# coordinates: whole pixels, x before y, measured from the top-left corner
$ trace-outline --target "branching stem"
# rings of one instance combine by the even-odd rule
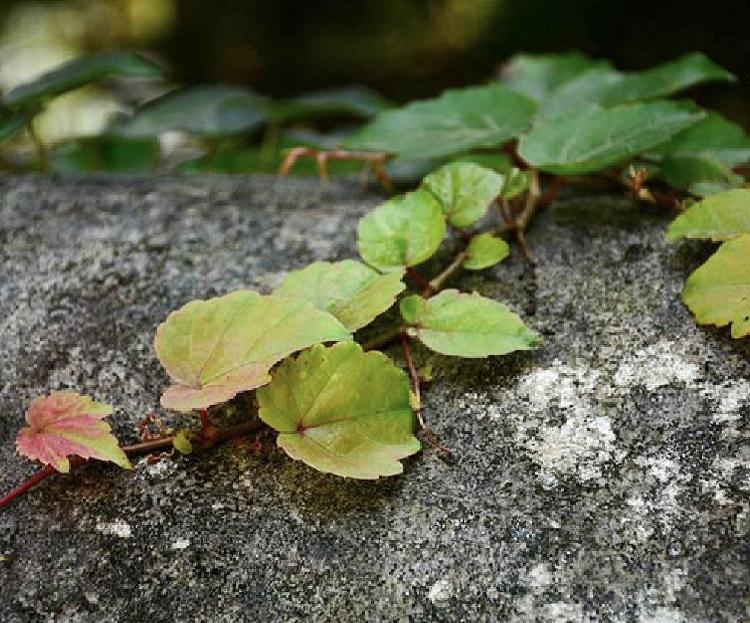
[[[206,436],[203,429],[199,432],[191,432],[188,437],[192,444],[200,448],[208,448],[226,440],[239,439],[266,427],[260,420],[253,420],[246,423],[231,427],[218,428],[209,423],[211,428],[210,433]],[[8,504],[47,478],[58,473],[52,466],[45,466],[29,478],[0,499],[0,510]],[[169,435],[164,437],[121,447],[124,453],[129,456],[147,454],[172,447],[175,435]],[[88,463],[88,460],[77,457],[71,457],[69,461],[71,470],[75,469]]]

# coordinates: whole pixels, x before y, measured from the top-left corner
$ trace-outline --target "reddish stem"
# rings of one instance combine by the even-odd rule
[[[420,289],[425,289],[430,287],[429,282],[413,267],[407,267],[407,272],[409,275]]]
[[[6,505],[29,490],[48,477],[58,472],[52,466],[45,466],[31,477],[21,484],[12,490],[6,495],[0,499],[0,508]]]
[[[225,440],[241,438],[264,427],[262,422],[254,420],[249,422],[232,427],[218,428],[209,422],[209,428],[189,435],[190,441],[200,447],[207,448]],[[58,473],[52,466],[45,466],[29,478],[0,499],[0,509],[47,478]],[[146,441],[126,446],[120,446],[124,453],[129,456],[145,454],[173,447],[174,434],[166,437]],[[70,470],[75,469],[87,463],[87,460],[79,457],[70,457]]]

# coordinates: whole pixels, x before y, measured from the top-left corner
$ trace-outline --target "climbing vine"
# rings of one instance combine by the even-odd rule
[[[537,264],[524,234],[536,215],[570,187],[619,188],[636,200],[664,207],[678,214],[668,230],[668,239],[697,238],[722,243],[716,252],[688,278],[682,298],[699,323],[730,327],[733,338],[750,336],[750,190],[745,189],[750,139],[739,126],[688,101],[667,99],[704,81],[732,81],[732,75],[697,52],[646,71],[627,73],[579,54],[516,56],[505,66],[501,81],[446,92],[438,97],[395,108],[361,91],[280,102],[221,86],[171,93],[117,120],[109,131],[116,136],[142,136],[173,128],[215,136],[266,125],[264,148],[269,149],[280,127],[291,120],[336,108],[374,118],[328,150],[308,144],[289,151],[280,167],[283,174],[291,173],[298,158],[314,157],[322,178],[327,178],[328,160],[363,161],[390,188],[389,167],[410,162],[425,173],[414,189],[390,197],[360,219],[357,231],[358,259],[314,263],[290,274],[270,293],[240,290],[207,300],[191,301],[169,315],[156,329],[154,348],[172,383],[161,395],[161,407],[197,418],[198,424],[146,438],[132,446],[120,446],[103,420],[113,408],[72,392],[56,392],[33,401],[17,441],[17,452],[46,464],[45,468],[0,501],[1,507],[47,476],[96,458],[130,468],[129,456],[170,449],[183,454],[263,429],[275,431],[279,448],[313,468],[344,477],[371,479],[403,472],[402,460],[421,449],[416,433],[443,453],[450,445],[431,429],[422,408],[423,379],[412,354],[414,341],[441,355],[470,358],[496,356],[539,347],[542,341],[526,321],[501,302],[449,287],[461,270],[483,270],[504,261],[514,240],[527,265],[533,290]],[[104,76],[156,76],[159,68],[136,55],[118,54],[71,63],[3,96],[0,140],[26,127],[33,136],[33,119],[50,97]],[[254,392],[257,410],[245,423],[227,429],[214,425],[212,411],[245,392]],[[364,341],[362,331],[383,314],[396,321],[381,334]],[[424,268],[447,256],[444,266],[429,275]],[[47,158],[44,145],[36,145],[40,164]],[[400,359],[392,359],[390,346],[400,346]]]

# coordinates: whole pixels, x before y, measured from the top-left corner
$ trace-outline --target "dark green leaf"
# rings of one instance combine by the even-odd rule
[[[224,85],[206,85],[186,88],[170,92],[143,105],[131,117],[119,119],[111,128],[111,132],[130,137],[152,137],[168,131],[181,131],[201,136],[220,137],[249,133],[263,125],[267,117],[264,109],[265,100],[252,92],[240,87]]]
[[[618,106],[610,109],[596,108],[571,112],[567,114],[537,121],[529,134],[523,137],[519,144],[519,154],[530,164],[547,172],[561,174],[584,174],[622,163],[669,140],[678,133],[701,119],[703,114],[690,107],[673,102],[654,102]]]
[[[382,112],[368,125],[344,143],[344,147],[422,158],[447,156],[482,147],[496,147],[519,134],[528,126],[536,108],[534,101],[499,84],[446,91],[437,98],[410,103],[402,108]]]
[[[162,75],[161,67],[141,55],[129,52],[112,52],[87,57],[74,59],[63,64],[30,82],[14,88],[4,96],[3,100],[6,105],[15,107],[24,106],[37,101],[48,99],[93,82],[112,77],[157,77]]]
[[[609,62],[592,59],[578,52],[557,54],[518,54],[511,58],[502,70],[502,79],[505,84],[514,90],[526,95],[541,103],[554,91],[563,84],[584,72],[593,68],[610,68]]]
[[[541,106],[539,117],[547,117],[567,111],[598,105],[607,107],[644,100],[655,99],[668,96],[701,83],[711,81],[729,81],[734,79],[731,73],[714,63],[701,53],[696,52],[685,55],[674,61],[666,63],[645,71],[623,73],[610,68],[603,67],[591,69],[566,82],[549,97]]]
[[[21,111],[17,112],[10,112],[0,115],[0,143],[11,138],[17,133],[25,127],[28,122],[34,115],[28,111]]]
[[[146,173],[153,172],[159,167],[161,154],[158,142],[154,139],[132,139],[121,137],[104,135],[104,136],[85,138],[57,147],[51,155],[50,162],[53,171],[68,173],[75,173],[95,171],[103,171],[117,173]]]
[[[309,93],[285,100],[269,103],[269,113],[280,123],[286,123],[323,117],[352,117],[367,119],[381,111],[391,107],[391,103],[376,92],[363,86],[353,85]]]

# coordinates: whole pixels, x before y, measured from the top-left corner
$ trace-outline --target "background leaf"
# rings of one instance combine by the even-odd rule
[[[413,436],[414,419],[409,400],[409,384],[406,375],[380,352],[364,353],[358,344],[350,342],[328,348],[316,346],[285,362],[274,372],[271,384],[258,391],[259,413],[262,420],[279,432],[278,443],[293,459],[300,460],[320,471],[351,478],[370,479],[402,473],[404,467],[399,460],[420,451],[420,442]]]
[[[148,102],[139,108],[132,116],[119,118],[110,128],[110,132],[129,137],[153,137],[168,131],[181,131],[196,135],[210,137],[220,137],[252,132],[260,127],[266,122],[265,99],[244,88],[225,85],[203,85],[175,90]]]
[[[106,135],[82,138],[55,148],[51,155],[50,162],[53,172],[76,173],[96,171],[104,171],[114,173],[147,173],[154,172],[160,164],[161,152],[158,141],[152,138],[138,139]]]
[[[563,116],[543,120],[535,124],[530,133],[522,138],[519,144],[519,153],[527,162],[547,172],[561,174],[584,174],[622,163],[633,157],[659,145],[702,118],[703,114],[681,104],[670,102],[655,102],[619,106],[609,109],[598,108],[569,113]]]
[[[464,268],[470,270],[481,270],[497,264],[508,256],[510,252],[510,247],[506,241],[489,233],[484,233],[472,237],[466,250],[467,256],[463,263]]]
[[[726,240],[744,234],[750,234],[750,189],[735,189],[711,196],[695,204],[673,221],[666,236],[671,240],[686,238],[710,239],[716,241]],[[750,264],[750,256],[747,257],[748,264]]]
[[[241,290],[213,299],[191,301],[170,315],[157,329],[154,343],[157,356],[175,384],[162,394],[161,403],[165,408],[183,411],[205,408],[229,400],[240,392],[256,388],[270,381],[269,368],[288,355],[316,343],[351,339],[350,333],[332,316],[315,308],[309,301],[276,296],[261,296],[250,290]]]
[[[14,88],[3,97],[4,104],[13,107],[21,107],[41,100],[45,100],[93,82],[112,77],[128,77],[149,78],[162,76],[162,68],[150,60],[138,54],[130,52],[111,52],[72,60],[64,63],[34,80]]]
[[[410,103],[400,109],[381,112],[369,125],[343,143],[343,147],[422,158],[447,156],[482,147],[497,147],[524,131],[530,122],[536,108],[534,101],[499,84],[491,84],[484,86],[446,91],[437,98]]]
[[[675,60],[641,72],[621,72],[604,66],[591,69],[579,74],[562,85],[542,103],[539,114],[540,118],[558,115],[563,112],[578,110],[596,105],[610,107],[622,104],[665,97],[701,83],[711,81],[730,81],[734,79],[731,73],[714,63],[702,53],[694,52],[683,56]]]
[[[95,402],[90,397],[67,391],[60,391],[33,400],[26,413],[27,426],[21,429],[17,438],[16,447],[19,454],[40,461],[53,467],[60,472],[68,473],[71,466],[67,457],[72,455],[112,462],[128,470],[132,467],[127,457],[119,446],[117,439],[111,434],[110,426],[102,419],[112,413],[112,407],[106,404]]]
[[[750,335],[750,235],[743,235],[723,243],[716,253],[712,256],[688,278],[682,297],[684,302],[694,315],[698,323],[715,325],[721,327],[731,324],[731,334],[735,339]]]
[[[429,191],[438,201],[450,224],[459,228],[468,227],[483,217],[486,213],[489,205],[499,194],[504,184],[504,177],[496,172],[472,163],[449,163],[424,178],[421,186]]]
[[[527,54],[523,53],[513,56],[503,68],[502,75],[503,82],[512,89],[528,96],[541,103],[553,92],[563,84],[569,81],[587,70],[595,68],[611,68],[610,64],[606,61],[597,61],[577,52],[558,54]]]
[[[401,310],[404,320],[411,326],[409,332],[432,350],[447,355],[474,358],[505,354],[518,350],[528,350],[540,345],[540,337],[523,323],[521,319],[504,305],[476,294],[463,294],[455,290],[446,290],[433,297],[424,300],[417,295],[408,297],[402,301]]]
[[[331,117],[351,117],[363,119],[367,119],[382,111],[391,107],[392,103],[373,90],[359,85],[351,85],[312,92],[288,99],[275,102],[269,104],[269,111],[278,123],[289,123],[295,121]]]
[[[289,273],[280,285],[273,291],[276,295],[302,298],[310,301],[319,309],[326,311],[338,319],[349,331],[354,331],[368,324],[377,316],[392,306],[398,294],[405,289],[402,279],[402,273],[398,272],[382,275],[362,263],[352,260],[346,260],[335,263],[323,262],[315,262],[302,269]]]
[[[426,190],[422,189],[394,197],[378,207],[359,221],[358,232],[358,246],[361,257],[370,265],[384,272],[402,271],[405,267],[414,266],[424,261],[433,255],[444,239],[446,228],[445,217],[436,199]]]

